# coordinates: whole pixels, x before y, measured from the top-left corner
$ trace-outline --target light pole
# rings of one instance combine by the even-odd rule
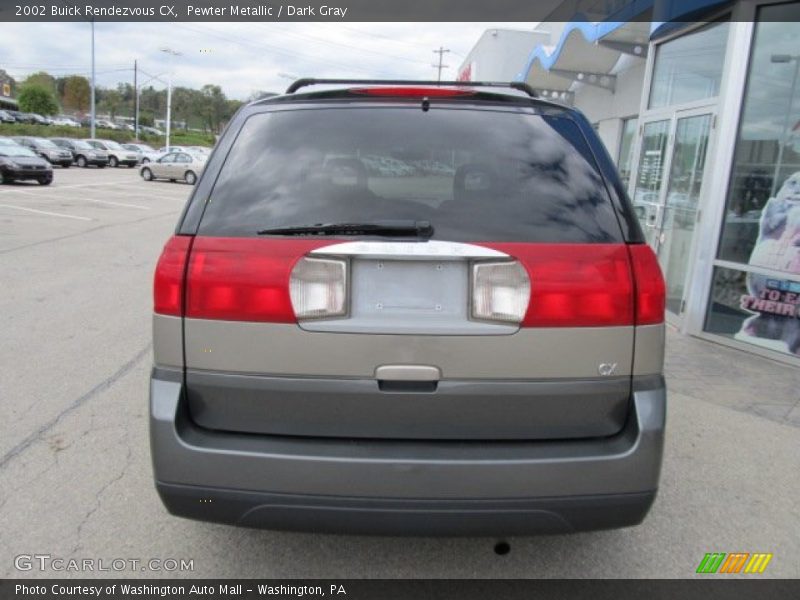
[[[95,34],[94,19],[92,19],[91,24],[91,95],[90,118],[90,138],[95,139],[95,56]]]
[[[166,121],[166,147],[169,148],[170,144],[171,114],[171,102],[172,64],[174,56],[180,56],[181,53],[166,47],[164,47],[159,50],[166,53],[169,55],[169,68],[168,79],[167,98]]]
[[[770,195],[774,197],[778,190],[778,181],[780,168],[783,158],[784,148],[787,142],[786,135],[789,127],[790,119],[794,101],[795,90],[800,70],[800,55],[778,54],[773,54],[771,57],[771,63],[785,64],[794,61],[795,65],[790,90],[788,106],[779,140],[779,146],[775,169],[773,176],[772,190]]]

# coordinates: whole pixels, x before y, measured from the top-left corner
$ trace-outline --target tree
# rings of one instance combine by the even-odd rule
[[[68,76],[64,81],[63,88],[62,103],[65,109],[72,110],[84,113],[88,111],[90,107],[91,86],[87,78],[77,75]]]
[[[117,90],[109,89],[104,91],[102,98],[102,105],[109,114],[111,119],[114,119],[122,103],[122,95]]]
[[[214,132],[218,132],[221,124],[227,112],[227,99],[220,86],[211,84],[205,84],[201,90],[202,96],[202,103],[199,112],[203,115],[209,129]]]
[[[184,129],[188,128],[190,118],[196,115],[199,102],[198,91],[183,87],[175,87],[172,92],[172,109],[175,120],[183,122]]]
[[[55,94],[57,89],[56,84],[56,79],[47,72],[41,71],[40,72],[34,73],[28,76],[23,83],[23,85],[39,85],[50,90]]]
[[[17,99],[20,109],[25,112],[32,112],[44,115],[52,115],[58,113],[59,107],[54,92],[48,88],[39,84],[27,84],[22,87]]]

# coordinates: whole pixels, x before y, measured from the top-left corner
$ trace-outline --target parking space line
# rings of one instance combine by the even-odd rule
[[[13,205],[4,204],[0,204],[0,208],[7,208],[30,212],[35,213],[46,215],[73,219],[86,221],[90,221],[94,220],[92,218],[45,211],[24,207]]]
[[[123,207],[125,207],[143,210],[150,210],[151,208],[147,206],[138,205],[118,202],[103,200],[93,199],[89,198],[85,198],[86,201]]]
[[[71,185],[57,185],[49,187],[43,187],[35,188],[32,186],[27,186],[38,190],[44,194],[49,193],[53,190],[59,190],[75,188],[106,186],[112,186],[117,185],[113,182],[109,182],[107,183],[75,184]],[[0,190],[0,194],[15,193],[33,193],[29,190],[23,190],[19,188],[11,188]]]

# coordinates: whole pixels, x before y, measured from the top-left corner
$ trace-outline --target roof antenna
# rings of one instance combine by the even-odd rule
[[[423,97],[421,107],[423,112],[427,112],[430,108],[430,101],[428,97]]]

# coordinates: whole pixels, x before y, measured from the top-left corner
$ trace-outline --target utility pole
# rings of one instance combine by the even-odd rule
[[[451,51],[440,46],[439,50],[433,50],[434,53],[439,54],[438,66],[437,64],[432,65],[433,67],[438,69],[438,77],[437,81],[441,82],[442,69],[449,67],[443,64],[443,55]]]
[[[166,147],[169,148],[170,144],[171,114],[172,77],[172,73],[173,57],[182,55],[181,53],[166,47],[159,49],[169,55],[169,72],[168,77],[167,100],[166,129]]]
[[[91,87],[90,130],[90,138],[95,139],[95,57],[95,32],[94,19],[92,19],[91,24]]]
[[[139,107],[138,84],[137,80],[138,72],[138,62],[136,59],[134,62],[134,85],[133,85],[135,109],[134,113],[134,135],[135,139],[139,140],[139,126],[138,122],[139,114]]]

